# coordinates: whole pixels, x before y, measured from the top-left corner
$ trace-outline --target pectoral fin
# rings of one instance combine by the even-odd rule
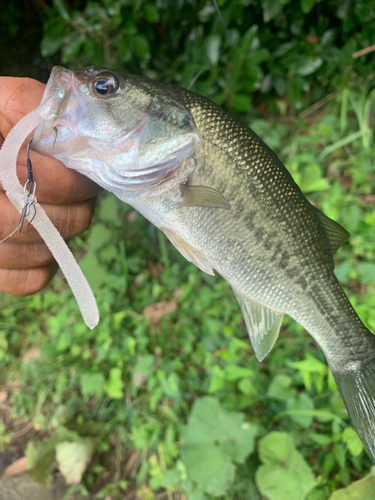
[[[180,186],[183,199],[184,200],[180,203],[180,207],[192,207],[197,206],[230,209],[231,207],[228,202],[221,193],[214,189],[206,186],[191,186],[184,184]]]
[[[177,249],[188,261],[193,263],[200,269],[206,273],[210,275],[215,275],[208,261],[202,252],[201,252],[171,231],[162,228],[163,231],[168,238]]]
[[[247,328],[251,342],[258,360],[262,361],[271,350],[274,344],[277,339],[282,322],[283,317],[283,313],[270,309],[251,300],[250,298],[243,294],[234,290],[234,292],[239,302],[240,306]]]

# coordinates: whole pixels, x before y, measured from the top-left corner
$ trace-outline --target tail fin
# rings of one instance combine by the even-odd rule
[[[360,361],[356,361],[349,363],[341,369],[336,366],[331,368],[334,377],[352,422],[361,440],[374,460],[375,460],[375,356],[372,360]]]

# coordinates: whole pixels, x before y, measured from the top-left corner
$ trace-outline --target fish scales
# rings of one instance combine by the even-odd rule
[[[312,335],[324,352],[356,430],[371,455],[375,458],[375,337],[360,321],[333,273],[333,254],[348,236],[345,230],[322,214],[308,202],[280,160],[251,130],[212,102],[192,92],[137,76],[118,73],[101,68],[91,67],[75,72],[56,67],[52,72],[39,112],[42,118],[32,144],[40,152],[52,155],[95,181],[135,208],[163,231],[184,256],[206,272],[216,271],[230,283],[239,301],[256,355],[261,360],[271,350],[277,338],[284,313],[290,315]]]

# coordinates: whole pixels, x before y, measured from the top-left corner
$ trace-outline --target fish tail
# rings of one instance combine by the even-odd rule
[[[354,427],[370,455],[375,461],[375,336],[368,332],[366,343],[369,348],[365,359],[357,360],[351,360],[339,367],[330,364],[331,370]]]

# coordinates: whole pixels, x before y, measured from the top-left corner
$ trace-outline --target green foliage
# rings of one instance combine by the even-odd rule
[[[263,438],[259,444],[259,456],[264,465],[260,466],[257,471],[256,477],[260,492],[271,500],[304,500],[308,492],[315,486],[316,482],[308,465],[301,454],[295,448],[291,436],[286,433],[276,432],[272,432]]]
[[[0,382],[9,395],[14,419],[28,419],[48,438],[28,445],[28,457],[36,463],[35,476],[44,481],[56,463],[56,450],[64,443],[77,443],[82,472],[87,465],[80,484],[72,487],[71,492],[92,492],[99,498],[122,499],[125,490],[135,484],[139,498],[153,498],[157,491],[184,496],[191,500],[211,500],[217,496],[239,500],[264,498],[282,500],[287,485],[295,485],[289,496],[309,500],[327,500],[336,491],[345,488],[367,474],[371,464],[354,429],[348,425],[347,414],[321,351],[299,325],[285,318],[281,336],[272,352],[260,365],[253,355],[237,303],[228,285],[219,277],[207,276],[183,259],[148,222],[110,194],[100,195],[94,223],[87,234],[72,241],[73,250],[83,256],[81,262],[96,293],[102,321],[93,332],[85,327],[69,290],[58,275],[51,286],[36,296],[20,299],[1,295],[0,338],[1,363]],[[344,128],[342,108],[347,91],[339,92],[319,119],[308,122],[302,119],[288,126],[281,120],[256,120],[253,127],[278,152],[313,203],[352,232],[352,237],[336,255],[336,271],[364,322],[375,330],[373,243],[375,236],[375,213],[371,202],[375,181],[372,165],[373,141],[364,152],[362,136],[318,160],[317,155],[326,146],[359,129],[359,123],[351,99],[347,99]],[[174,304],[156,323],[152,322],[146,307],[154,303]],[[95,441],[94,455],[87,466],[89,455],[83,444],[87,438]],[[0,442],[6,445],[11,436],[5,425],[0,428]],[[22,357],[36,347],[40,353],[37,357]],[[91,419],[105,427],[92,429]],[[68,481],[75,483],[78,479],[65,472]],[[116,471],[129,471],[120,476]]]
[[[114,196],[101,194],[92,228],[71,244],[97,297],[102,321],[93,332],[85,328],[70,292],[59,275],[43,293],[23,299],[0,295],[0,392],[7,392],[15,422],[31,421],[41,435],[28,445],[28,460],[36,465],[35,476],[44,481],[57,464],[70,484],[83,480],[68,491],[114,500],[128,496],[132,487],[137,498],[187,498],[191,500],[210,500],[216,497],[237,500],[257,499],[364,500],[373,496],[373,475],[367,475],[371,464],[349,420],[331,374],[319,348],[298,324],[286,317],[276,347],[260,365],[254,357],[237,304],[228,284],[219,277],[207,276],[185,261],[157,230]],[[264,1],[246,0],[191,1],[167,2],[102,0],[98,2],[56,0],[43,10],[44,34],[41,47],[47,62],[77,67],[97,63],[188,86],[238,114],[277,152],[311,202],[352,232],[352,237],[337,254],[335,271],[363,321],[375,332],[375,267],[373,261],[373,243],[375,239],[373,110],[373,56],[352,59],[353,52],[371,44],[374,12],[371,3],[303,0]],[[254,108],[267,97],[268,109],[278,113],[278,117],[254,118]],[[172,305],[155,323],[146,306],[159,303]],[[291,120],[286,114],[328,94],[324,101]],[[6,445],[11,438],[10,430],[0,419],[0,445]],[[4,15],[16,30],[18,16]],[[73,453],[80,466],[72,470]],[[36,349],[39,356],[27,356]]]
[[[329,500],[351,500],[370,499],[375,497],[375,483],[374,470],[372,469],[370,473],[362,479],[353,483],[345,489],[341,489],[333,493]]]
[[[183,428],[180,435],[182,460],[185,465],[188,477],[194,481],[203,492],[210,493],[215,496],[221,496],[226,492],[235,475],[235,463],[239,464],[244,462],[246,458],[254,449],[254,439],[257,433],[257,427],[244,421],[244,414],[225,411],[214,397],[205,397],[196,401],[192,408],[187,427]]]
[[[44,9],[44,32],[40,47],[43,56],[59,63],[76,68],[94,64],[142,74],[165,81],[175,82],[207,96],[236,113],[246,113],[252,106],[251,94],[255,91],[280,98],[287,96],[289,103],[301,109],[303,96],[309,93],[315,101],[346,82],[351,70],[365,78],[374,70],[373,58],[369,56],[353,59],[354,52],[371,44],[375,11],[371,3],[364,0],[356,2],[332,0],[323,4],[314,0],[285,0],[281,2],[270,0],[246,0],[224,1],[200,0],[193,2],[186,0],[158,2],[143,0],[137,2],[108,0],[78,2],[79,8],[65,0],[54,0],[53,6]]]

